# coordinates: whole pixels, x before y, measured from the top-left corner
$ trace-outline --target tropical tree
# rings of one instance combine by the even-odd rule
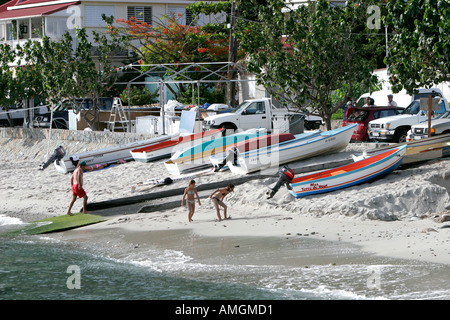
[[[114,46],[105,42],[107,37],[93,34],[100,53],[97,63],[92,59],[92,45],[89,41],[85,29],[76,29],[77,45],[74,51],[73,39],[67,31],[59,41],[52,41],[49,37],[43,36],[42,42],[34,41],[28,41],[22,46],[15,48],[19,63],[17,75],[24,87],[18,89],[17,92],[28,92],[28,97],[38,97],[42,101],[49,102],[51,110],[65,99],[69,99],[73,103],[67,104],[74,107],[74,112],[79,113],[83,102],[76,98],[92,98],[94,104],[83,116],[91,129],[97,129],[98,117],[97,99],[107,87],[112,85],[115,75],[115,69],[110,65],[109,56]]]
[[[328,1],[318,0],[292,10],[283,0],[266,0],[264,6],[258,6],[258,0],[240,0],[238,4],[239,16],[236,34],[241,46],[248,55],[247,69],[256,74],[258,83],[262,84],[283,104],[308,114],[321,116],[325,121],[328,129],[331,129],[331,116],[341,106],[332,104],[332,94],[335,90],[343,87],[343,83],[347,83],[348,91],[346,95],[352,96],[352,83],[366,82],[367,86],[377,79],[370,74],[375,67],[377,54],[369,45],[371,40],[366,29],[367,10],[366,1],[348,1],[346,6],[333,6]]]
[[[9,106],[15,103],[16,99],[16,87],[13,74],[13,69],[9,66],[14,62],[15,56],[14,52],[8,44],[0,44],[0,106],[4,107],[4,111],[6,112],[9,110]],[[9,113],[6,113],[6,117],[10,125],[13,126]]]
[[[388,0],[387,5],[387,14],[384,20],[392,34],[389,40],[389,52],[386,62],[392,75],[391,80],[393,90],[397,92],[404,88],[411,94],[415,88],[425,86],[429,87],[437,83],[450,81],[450,1],[426,0],[421,1],[409,0]]]

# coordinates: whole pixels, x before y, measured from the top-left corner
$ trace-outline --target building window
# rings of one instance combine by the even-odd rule
[[[169,10],[169,16],[171,17],[173,16],[179,24],[184,25],[190,25],[194,24],[194,18],[191,11],[183,7],[169,7],[168,12]]]
[[[113,16],[115,15],[114,8],[113,6],[103,6],[85,5],[85,26],[90,27],[99,27],[103,26],[106,27],[106,23],[102,18],[102,14],[105,14],[106,17]]]
[[[133,17],[134,17],[137,23],[142,23],[144,22],[148,24],[152,24],[152,7],[144,6],[139,6],[141,7],[135,6],[128,6],[127,9],[127,19],[129,20]]]

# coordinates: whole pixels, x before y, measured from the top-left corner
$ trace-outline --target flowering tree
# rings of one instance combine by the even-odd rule
[[[129,19],[118,19],[114,21],[120,25],[118,26],[113,25],[112,17],[105,19],[108,24],[109,32],[112,36],[119,38],[121,42],[136,52],[140,58],[139,63],[144,64],[175,64],[174,71],[179,71],[183,68],[176,64],[199,62],[222,62],[228,60],[228,37],[225,26],[218,27],[223,31],[217,32],[216,28],[213,33],[208,27],[204,27],[180,24],[178,17],[172,15],[167,17],[167,21],[151,24],[144,22],[137,17],[132,17]],[[186,85],[178,84],[176,89],[169,85],[167,86],[177,99],[180,99],[183,94],[187,91]],[[200,79],[201,75],[195,73],[198,69],[190,70],[189,79]],[[161,78],[168,75],[159,74]],[[142,70],[145,71],[149,69],[143,67]]]

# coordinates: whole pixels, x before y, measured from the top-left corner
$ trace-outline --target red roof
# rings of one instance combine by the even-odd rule
[[[46,0],[13,0],[8,2],[0,7],[0,19],[7,19],[25,17],[39,16],[48,15],[59,11],[64,10],[70,6],[80,4],[80,1],[75,1],[66,3],[50,5],[46,5],[34,7],[11,10],[8,10],[8,8],[30,4],[47,3],[52,1]]]

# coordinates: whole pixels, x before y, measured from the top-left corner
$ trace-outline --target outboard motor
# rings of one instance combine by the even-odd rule
[[[295,174],[294,171],[287,166],[284,166],[280,169],[279,174],[280,176],[277,182],[271,191],[267,192],[268,198],[266,199],[269,199],[273,197],[282,185],[286,185],[286,186],[288,190],[292,190],[292,188],[290,185],[293,179]]]
[[[61,146],[60,146],[56,148],[53,153],[47,161],[43,163],[39,166],[39,170],[43,170],[49,166],[52,162],[61,160],[66,154],[66,153],[63,147]]]

